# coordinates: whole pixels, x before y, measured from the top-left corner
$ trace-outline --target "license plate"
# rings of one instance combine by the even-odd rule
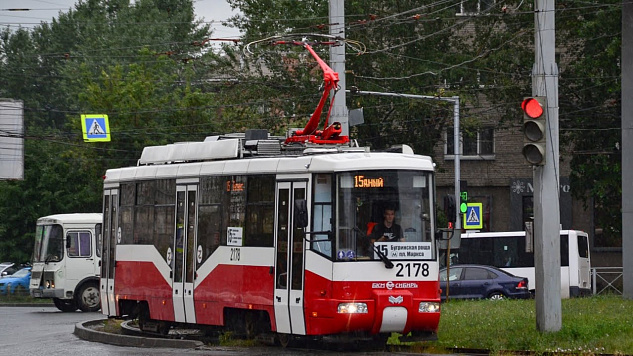
[[[34,291],[33,293],[33,297],[34,297],[38,298],[42,296],[42,292],[38,290],[39,291]]]

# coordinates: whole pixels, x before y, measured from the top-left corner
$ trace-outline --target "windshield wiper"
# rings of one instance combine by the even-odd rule
[[[380,259],[384,263],[386,268],[391,270],[394,266],[393,262],[384,254],[372,243],[370,241],[370,244]],[[356,226],[354,226],[353,230],[365,237],[363,238],[368,238],[367,234],[359,228]]]
[[[394,266],[393,262],[384,254],[380,251],[380,249],[373,244],[371,244],[373,248],[373,249],[379,257],[383,262],[384,263],[386,268],[388,269],[392,269]]]

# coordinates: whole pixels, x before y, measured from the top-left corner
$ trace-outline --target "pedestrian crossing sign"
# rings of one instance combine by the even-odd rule
[[[83,138],[85,142],[98,142],[111,141],[111,137],[109,129],[108,116],[106,115],[81,115],[82,130],[83,134]]]
[[[467,203],[467,207],[466,211],[463,216],[463,229],[483,229],[482,209],[483,203]]]

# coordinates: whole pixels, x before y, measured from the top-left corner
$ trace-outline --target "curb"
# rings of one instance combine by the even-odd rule
[[[105,332],[95,330],[92,326],[100,325],[104,321],[103,319],[90,321],[80,322],[75,324],[75,328],[73,334],[84,340],[103,343],[120,346],[124,346],[150,348],[170,348],[191,349],[200,348],[204,346],[203,342],[195,340],[167,339],[124,335]]]

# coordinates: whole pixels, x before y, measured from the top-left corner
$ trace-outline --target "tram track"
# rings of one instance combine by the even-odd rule
[[[199,341],[206,345],[212,345],[216,346],[221,344],[221,338],[229,332],[219,330],[209,331],[194,328],[172,327],[166,335],[158,332],[146,331],[140,329],[137,324],[137,320],[127,320],[121,322],[121,331],[122,335],[159,339],[180,340]],[[342,340],[338,337],[322,337],[312,340],[305,339],[294,342],[289,348],[294,348],[306,351],[322,352],[335,351],[352,351],[367,352],[398,351],[409,354],[408,346],[395,348],[386,346],[382,348],[360,341],[355,342]],[[267,334],[259,335],[253,338],[249,338],[244,335],[233,334],[229,337],[237,341],[238,344],[240,339],[246,342],[253,341],[263,346],[274,348],[283,348],[275,340],[275,334]]]

